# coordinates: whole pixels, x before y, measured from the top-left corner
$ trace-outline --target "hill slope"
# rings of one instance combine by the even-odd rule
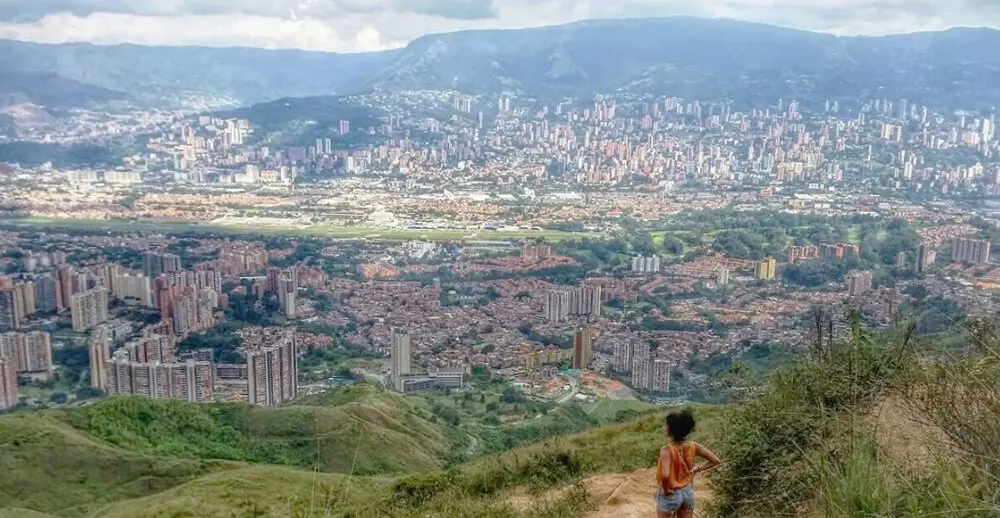
[[[109,398],[86,408],[74,409],[63,415],[63,419],[77,428],[113,445],[140,453],[188,458],[207,458],[291,466],[335,472],[352,472],[356,475],[421,471],[441,468],[443,455],[452,448],[444,429],[428,421],[404,399],[371,386],[363,386],[337,406],[292,406],[272,408],[234,404],[200,405],[177,401],[136,398]]]
[[[197,480],[151,496],[119,502],[102,509],[93,516],[104,518],[131,518],[169,516],[196,516],[203,518],[242,516],[268,516],[279,517],[302,516],[326,516],[326,510],[334,510],[342,516],[354,509],[361,509],[374,495],[386,494],[391,486],[389,482],[367,479],[353,479],[348,487],[346,476],[270,467],[250,467],[208,475]]]
[[[597,20],[534,29],[471,31],[428,35],[415,40],[403,49],[376,53],[349,54],[240,48],[101,46],[82,44],[47,45],[0,40],[0,76],[28,72],[48,74],[54,85],[61,78],[125,94],[152,104],[208,108],[237,104],[248,105],[277,99],[351,93],[377,88],[393,91],[409,89],[456,89],[467,93],[495,95],[505,92],[550,97],[606,93],[621,89],[704,99],[730,98],[738,103],[773,102],[779,97],[817,103],[830,98],[873,96],[895,100],[902,98],[934,106],[974,105],[991,106],[1000,102],[1000,91],[988,86],[1000,80],[1000,56],[990,50],[1000,45],[1000,32],[988,29],[962,29],[881,37],[842,37],[745,22],[678,17],[653,19]]]
[[[845,38],[753,23],[680,17],[656,19],[603,20],[524,30],[471,31],[425,36],[410,43],[385,69],[370,78],[368,85],[387,89],[450,88],[476,93],[518,92],[542,96],[587,95],[623,88],[705,99],[731,97],[738,102],[756,100],[772,102],[779,97],[807,100],[868,95],[930,103],[952,103],[962,95],[969,102],[994,102],[1000,99],[1000,93],[983,86],[1000,78],[1000,57],[985,50],[1000,44],[1000,32],[984,29],[965,29],[884,37]],[[971,80],[977,77],[990,79],[977,83]]]
[[[41,44],[3,40],[0,44],[0,76],[18,70],[57,74],[71,80],[129,94],[137,99],[157,104],[175,104],[196,97],[215,97],[215,106],[227,100],[231,103],[248,104],[281,98],[338,93],[391,58],[392,53],[340,54],[286,50],[273,50],[242,48],[170,47],[150,47],[133,45]]]
[[[230,468],[230,464],[212,461],[163,458],[122,451],[84,436],[67,425],[43,414],[9,416],[0,419],[0,470],[3,474],[0,486],[0,509],[12,516],[31,516],[26,509],[62,516],[83,516],[99,506],[116,500],[134,498],[164,490],[210,472]]]
[[[6,105],[18,104],[26,102],[51,108],[60,108],[89,107],[113,101],[126,101],[130,99],[126,94],[82,83],[65,78],[55,73],[11,70],[6,70],[0,76],[0,108]]]
[[[404,517],[419,516],[480,516],[503,517],[528,516],[576,516],[599,503],[607,511],[616,507],[607,503],[609,481],[622,481],[628,477],[622,474],[604,475],[599,474],[644,470],[653,465],[662,442],[662,414],[657,412],[631,422],[549,439],[461,465],[447,471],[433,471],[395,479],[349,477],[339,474],[314,473],[290,468],[254,467],[210,474],[155,495],[115,503],[94,515],[104,517],[138,517],[171,516],[196,508],[200,517],[211,518],[249,515],[267,517],[302,516],[326,516],[329,510],[340,516]],[[700,426],[699,439],[714,442],[719,409],[703,408],[699,410]],[[636,496],[649,483],[635,478],[630,495]],[[574,492],[572,483],[586,479],[587,493]]]

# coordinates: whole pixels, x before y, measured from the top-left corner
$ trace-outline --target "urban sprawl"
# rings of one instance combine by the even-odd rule
[[[66,404],[106,394],[274,405],[362,378],[402,393],[462,389],[471,375],[485,371],[535,397],[557,403],[637,392],[657,401],[692,398],[717,382],[710,364],[756,351],[796,351],[849,332],[852,317],[876,328],[921,315],[920,331],[933,332],[935,320],[991,312],[1000,274],[990,250],[1000,231],[993,214],[1000,189],[1000,148],[993,114],[932,108],[902,99],[831,100],[813,107],[778,98],[768,106],[738,108],[725,103],[627,95],[548,102],[514,96],[474,97],[451,92],[372,93],[343,99],[351,106],[384,110],[374,120],[288,121],[137,113],[97,127],[85,113],[59,124],[18,125],[24,140],[98,143],[130,133],[143,137],[143,151],[125,154],[116,167],[27,166],[0,162],[0,251],[0,410],[22,405]],[[338,361],[334,372],[321,352],[334,349],[364,362]]]

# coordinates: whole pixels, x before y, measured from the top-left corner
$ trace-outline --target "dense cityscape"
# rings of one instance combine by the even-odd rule
[[[990,242],[999,233],[986,205],[1000,183],[994,115],[938,110],[902,99],[831,100],[806,108],[792,99],[741,109],[719,102],[628,95],[547,103],[510,94],[492,98],[436,90],[395,94],[377,92],[342,99],[336,108],[378,106],[388,115],[368,122],[334,118],[298,133],[292,123],[201,115],[135,119],[146,138],[144,150],[123,157],[116,168],[3,165],[5,272],[2,296],[4,407],[46,404],[112,394],[277,405],[353,377],[374,380],[401,392],[460,387],[477,367],[547,401],[630,396],[628,388],[654,398],[714,400],[717,371],[707,369],[763,350],[770,361],[815,342],[814,314],[823,313],[832,333],[846,331],[846,315],[855,310],[875,327],[932,311],[949,319],[990,312],[1000,269],[991,265]],[[310,348],[351,350],[351,355],[386,359],[377,363],[303,364]],[[90,123],[86,116],[66,128],[23,137],[60,142]],[[87,344],[87,370],[59,364]],[[603,382],[579,386],[579,370],[601,373]],[[128,132],[129,124],[101,131]]]

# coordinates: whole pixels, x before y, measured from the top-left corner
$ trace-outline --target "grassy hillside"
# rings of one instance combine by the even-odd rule
[[[348,516],[366,517],[457,516],[488,516],[492,517],[539,516],[562,517],[578,516],[589,504],[585,493],[572,491],[542,506],[526,510],[517,510],[509,505],[511,493],[525,490],[538,492],[572,483],[597,473],[628,471],[653,465],[662,443],[662,412],[656,412],[630,422],[543,441],[464,464],[445,471],[433,471],[393,479],[348,477],[341,474],[327,474],[280,467],[253,467],[212,474],[152,496],[116,503],[98,513],[101,517],[192,516],[190,509],[197,509],[198,518],[227,518],[232,516],[297,517]],[[700,425],[697,438],[709,444],[716,440],[714,431],[724,410],[705,406],[697,410]]]
[[[4,510],[11,516],[31,516],[27,510],[60,517],[288,517],[535,516],[562,517],[579,516],[590,504],[586,491],[577,487],[530,509],[512,507],[511,494],[544,491],[573,484],[593,474],[627,471],[652,466],[662,443],[662,411],[639,416],[633,421],[546,439],[442,470],[442,454],[456,444],[448,437],[466,438],[462,429],[433,423],[429,412],[377,387],[361,385],[303,400],[303,404],[278,408],[254,408],[238,405],[196,405],[179,402],[131,398],[108,398],[89,407],[0,417],[0,467],[5,474],[0,489]],[[572,407],[556,410],[530,426],[573,427],[582,410]],[[700,407],[698,438],[712,444],[721,408]],[[363,474],[397,474],[396,478]],[[253,462],[246,464],[206,458]]]
[[[187,458],[207,458],[291,466],[330,472],[352,472],[356,475],[411,472],[438,469],[451,446],[443,428],[426,420],[424,414],[414,408],[402,398],[372,386],[336,393],[331,406],[301,405],[272,408],[233,404],[202,405],[183,402],[140,398],[109,398],[88,407],[68,411],[62,418],[77,428],[121,448],[142,453]],[[323,400],[311,400],[316,404],[323,404]]]
[[[774,374],[768,387],[752,400],[739,407],[726,419],[724,438],[718,450],[725,464],[713,481],[715,496],[712,516],[725,517],[820,516],[830,518],[866,516],[926,516],[975,517],[1000,516],[1000,376],[1000,322],[991,318],[973,319],[947,337],[963,347],[930,359],[917,352],[929,345],[915,338],[916,322],[885,333],[873,334],[862,329],[856,316],[851,319],[852,337],[846,342],[820,345],[806,358]]]
[[[210,472],[233,467],[225,462],[162,458],[122,451],[86,437],[67,425],[40,413],[0,417],[0,506],[10,516],[32,516],[24,510],[39,511],[60,516],[84,516],[96,507],[116,500],[134,498],[162,491]]]
[[[360,512],[373,497],[386,494],[391,486],[390,482],[359,478],[353,478],[348,486],[348,477],[343,475],[317,473],[286,468],[264,467],[251,467],[206,476],[195,481],[148,497],[120,502],[101,510],[94,515],[106,518],[176,517],[221,518],[249,516],[297,517],[326,516],[327,510],[335,512],[338,517],[353,512]]]

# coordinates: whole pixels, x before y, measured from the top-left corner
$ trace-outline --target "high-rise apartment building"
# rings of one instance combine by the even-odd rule
[[[669,392],[671,372],[671,364],[667,359],[656,358],[651,348],[645,345],[635,346],[632,367],[631,386],[637,390],[659,392],[665,393]]]
[[[0,335],[0,360],[11,361],[15,366],[17,373],[22,376],[37,380],[46,380],[51,379],[53,369],[51,340],[49,333],[42,331],[33,331],[25,333],[8,332]]]
[[[653,372],[653,364],[649,349],[644,344],[636,347],[634,356],[631,375],[632,387],[639,390],[645,390],[651,383]]]
[[[278,290],[279,302],[284,313],[287,318],[294,318],[297,313],[298,276],[296,270],[293,269],[282,273],[279,282]]]
[[[592,358],[592,331],[588,328],[584,328],[576,331],[574,335],[574,354],[572,364],[573,368],[582,369],[586,369],[589,365]]]
[[[58,280],[51,274],[46,273],[36,276],[34,280],[36,291],[36,297],[35,295],[37,310],[45,312],[54,312],[61,308],[61,298]]]
[[[101,382],[103,386],[98,387],[110,394],[133,394],[134,390],[132,374],[133,374],[132,364],[128,359],[127,353],[122,350],[118,350],[106,363],[103,371],[104,373]],[[95,386],[93,381],[93,377],[91,386]]]
[[[248,379],[248,401],[255,405],[278,405],[293,400],[297,395],[298,384],[297,345],[294,331],[287,331],[269,338],[269,343],[258,344],[252,349],[246,351]]]
[[[125,349],[128,355],[129,360],[136,363],[153,363],[157,362],[166,363],[173,363],[175,360],[175,353],[177,340],[173,335],[153,334],[141,338],[125,345]]]
[[[718,286],[726,286],[729,282],[730,272],[728,268],[722,267],[717,270],[716,275],[716,281]]]
[[[0,360],[0,410],[6,410],[12,408],[18,404],[19,398],[19,394],[17,380],[17,374],[15,365],[12,361],[6,360]]]
[[[108,292],[103,286],[72,295],[71,312],[73,330],[77,332],[82,332],[108,320]]]
[[[274,293],[278,293],[280,281],[282,274],[282,269],[277,267],[268,267],[266,270],[266,277],[267,281],[266,286],[266,290]]]
[[[72,296],[74,292],[73,280],[74,274],[72,267],[67,266],[59,269],[58,274],[63,307],[68,309],[71,305]]]
[[[212,362],[191,360],[177,363],[142,363],[129,360],[127,353],[119,349],[110,361],[108,367],[108,380],[107,389],[109,394],[135,395],[163,399],[177,399],[192,402],[211,402],[213,398],[215,369]]]
[[[521,254],[522,260],[529,261],[545,260],[552,256],[552,251],[550,246],[542,245],[534,245],[522,247]]]
[[[601,285],[584,285],[572,290],[562,289],[551,290],[546,294],[545,313],[546,319],[552,322],[562,322],[570,315],[577,316],[591,316],[596,317],[600,315],[601,307]]]
[[[0,289],[0,331],[7,331],[19,328],[23,316],[20,312],[19,305],[17,301],[17,295],[13,286]]]
[[[990,261],[990,252],[991,244],[989,241],[963,238],[954,238],[952,245],[952,256],[954,261],[972,264],[988,264]]]
[[[769,257],[763,260],[762,260],[757,263],[755,272],[757,280],[774,280],[776,273],[776,263],[774,257]]]
[[[922,243],[918,246],[917,252],[916,265],[916,274],[922,274],[926,270],[927,264],[927,254],[928,248],[926,244]]]
[[[411,366],[410,345],[410,337],[409,333],[403,330],[393,328],[391,332],[391,370],[390,375],[393,389],[399,392],[404,392],[403,378],[409,374]]]
[[[112,338],[110,331],[107,326],[102,325],[94,329],[91,333],[88,345],[90,384],[91,387],[103,390],[109,390],[109,363]]]
[[[120,274],[111,279],[109,283],[112,287],[112,295],[116,298],[124,300],[131,300],[136,302],[143,307],[150,308],[154,308],[158,306],[153,287],[153,281],[151,277],[144,275]]]
[[[546,295],[545,312],[546,319],[551,322],[560,322],[565,320],[570,313],[570,300],[571,296],[569,290],[559,290],[550,290]]]
[[[647,389],[655,392],[668,393],[670,388],[671,372],[671,366],[669,361],[665,359],[655,359],[652,364],[652,377],[651,382]]]
[[[819,247],[814,245],[806,245],[802,246],[794,246],[788,247],[788,262],[791,263],[805,259],[813,259],[819,256]]]
[[[596,317],[600,315],[601,307],[601,293],[602,289],[600,285],[583,285],[571,292],[570,301],[570,314],[580,316],[586,315]]]
[[[145,252],[143,260],[143,273],[148,277],[155,279],[164,273],[181,271],[181,261],[179,256],[167,253]]]
[[[659,273],[661,268],[660,261],[660,257],[656,255],[653,255],[648,257],[642,256],[636,256],[631,259],[631,271],[637,273]]]
[[[34,315],[37,311],[36,287],[34,282],[23,282],[15,285],[15,302],[18,308],[19,313],[24,316]]]
[[[873,278],[871,271],[864,271],[862,272],[853,272],[847,277],[848,291],[850,296],[861,296],[871,291]]]
[[[633,363],[633,359],[635,347],[633,342],[628,341],[623,341],[615,344],[614,349],[614,371],[622,373],[631,372]]]
[[[895,263],[895,267],[899,269],[906,268],[907,261],[907,257],[905,252],[901,251],[897,253]],[[918,255],[917,262],[917,266],[919,270],[920,259]]]

